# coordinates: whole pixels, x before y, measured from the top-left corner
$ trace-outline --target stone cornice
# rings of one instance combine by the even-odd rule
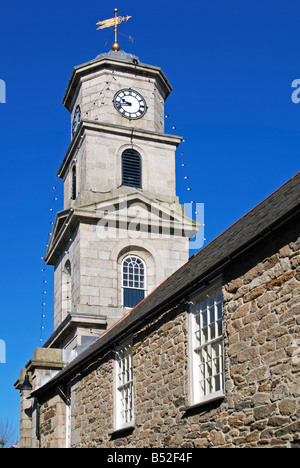
[[[171,93],[172,87],[165,75],[159,67],[133,62],[126,61],[108,57],[101,57],[100,59],[96,59],[78,66],[74,68],[63,99],[63,104],[70,112],[74,94],[76,93],[77,87],[81,79],[86,76],[99,71],[102,69],[108,69],[119,70],[137,75],[149,77],[150,76],[156,78],[164,90],[166,97]]]
[[[112,124],[98,122],[96,121],[82,120],[79,128],[69,147],[61,165],[58,171],[58,177],[63,178],[78,146],[82,144],[82,142],[86,135],[86,131],[90,131],[98,133],[106,133],[106,134],[122,136],[129,139],[131,142],[132,138],[157,143],[164,145],[172,145],[176,147],[183,141],[181,136],[159,133],[127,126],[120,126]]]
[[[102,328],[104,330],[107,324],[107,320],[106,316],[100,316],[84,314],[69,313],[65,319],[53,333],[48,339],[44,346],[46,348],[53,348],[60,347],[62,342],[64,338],[70,334],[72,330],[78,327],[83,327],[96,329]]]
[[[161,230],[171,236],[176,235],[192,238],[200,228],[198,223],[175,210],[162,204],[157,200],[150,198],[144,194],[137,192],[124,196],[117,197],[90,205],[77,207],[58,213],[54,226],[51,238],[45,258],[47,264],[55,264],[66,245],[70,237],[70,233],[74,231],[80,222],[92,222],[96,224],[99,220],[104,219],[106,223],[121,229],[128,229],[130,225],[136,218],[126,211],[132,203],[139,203],[145,207],[145,216],[140,217],[139,224],[147,233],[149,227],[155,232]],[[119,206],[123,199],[126,203],[125,212]],[[161,217],[157,215],[158,211],[162,213]],[[148,214],[152,214],[150,218]]]

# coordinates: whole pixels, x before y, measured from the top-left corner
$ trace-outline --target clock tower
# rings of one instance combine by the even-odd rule
[[[62,102],[71,115],[71,143],[61,164],[58,174],[64,185],[64,209],[57,214],[51,238],[45,258],[48,265],[53,265],[55,270],[54,319],[54,332],[46,342],[45,347],[75,350],[77,354],[97,338],[189,259],[189,240],[197,231],[197,225],[185,216],[176,194],[175,179],[175,151],[181,141],[180,137],[164,133],[164,103],[173,88],[160,68],[141,63],[137,57],[119,50],[112,50],[74,69]]]

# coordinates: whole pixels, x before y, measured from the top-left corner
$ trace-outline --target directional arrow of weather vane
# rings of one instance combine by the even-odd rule
[[[118,32],[122,35],[129,38],[129,40],[133,42],[133,38],[131,36],[127,36],[123,34],[118,31],[118,25],[124,22],[126,22],[132,17],[130,16],[124,16],[126,17],[117,16],[118,10],[119,9],[115,9],[114,11],[115,13],[115,17],[96,23],[98,26],[97,30],[107,28],[112,29],[112,27],[114,27],[113,31],[115,36],[115,41],[112,47],[113,51],[117,51],[121,48],[120,47],[117,41],[117,36]],[[105,43],[106,45],[112,36],[110,36],[110,37]]]

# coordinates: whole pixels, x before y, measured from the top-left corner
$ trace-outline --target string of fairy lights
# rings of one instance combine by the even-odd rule
[[[192,205],[191,216],[197,218],[198,214],[191,179],[189,172],[189,166],[188,162],[186,158],[185,144],[186,140],[183,138],[177,150],[179,154],[180,161],[179,162],[182,169],[183,175],[184,180],[186,185],[186,190],[189,195],[189,201]],[[169,113],[164,115],[165,121],[170,125],[172,132],[177,132],[177,127]],[[160,101],[162,104],[160,92],[155,85],[154,91],[154,95],[156,100]]]
[[[196,207],[196,202],[194,197],[194,193],[193,189],[190,175],[188,169],[189,169],[188,162],[186,158],[186,152],[184,147],[185,145],[186,140],[183,138],[178,149],[180,160],[179,162],[182,169],[183,175],[184,180],[186,184],[186,189],[188,193],[189,191],[189,198],[190,202],[193,206],[192,215],[195,215],[197,218],[198,213]],[[165,117],[170,123],[172,131],[178,130],[177,129],[177,128],[172,120],[170,116],[170,114],[166,114]]]
[[[48,248],[51,239],[56,213],[56,205],[58,200],[57,189],[58,176],[56,176],[55,182],[52,188],[52,197],[50,210],[49,229],[48,227],[47,239],[45,245],[45,252],[41,259],[43,261],[41,271],[42,275],[41,308],[40,333],[39,344],[42,346],[44,330],[45,330],[46,309],[47,305],[46,297],[47,293],[47,281],[45,263],[45,254]],[[183,177],[186,184],[186,189],[189,194],[189,199],[193,208],[192,213],[192,217],[197,217],[198,214],[190,175],[188,172],[189,167],[184,146],[185,146],[185,139],[183,138],[178,149],[180,161],[179,162],[180,166],[183,170]],[[88,117],[90,113],[97,104],[98,99],[99,101],[99,108],[105,104],[106,94],[110,90],[110,86],[113,80],[117,80],[114,76],[114,71],[112,71],[109,80],[105,82],[103,87],[99,92],[99,96],[93,102],[85,114]],[[172,131],[178,130],[169,114],[167,114],[163,117],[170,123]],[[76,157],[81,145],[81,141],[80,140],[72,160],[78,163]]]
[[[48,248],[51,239],[55,218],[56,212],[55,205],[58,200],[57,192],[57,188],[58,176],[56,176],[55,182],[52,188],[53,191],[52,196],[52,200],[50,210],[50,216],[48,232],[46,241],[45,246],[45,252],[41,258],[42,262],[42,266],[41,270],[42,276],[41,307],[40,330],[39,345],[41,346],[43,342],[43,338],[45,327],[47,304],[46,298],[47,292],[47,281],[45,261],[45,254]],[[115,71],[112,71],[110,76],[108,80],[104,84],[98,95],[87,110],[85,114],[86,117],[90,117],[90,112],[96,107],[99,100],[98,106],[99,108],[105,104],[105,100],[111,84],[116,79],[114,75]],[[81,145],[81,140],[76,149],[75,153],[73,157],[73,162],[77,163],[76,157]]]
[[[101,108],[105,103],[107,92],[111,90],[110,86],[114,79],[115,81],[116,79],[114,75],[115,73],[113,69],[108,80],[104,82],[103,88],[99,91],[98,95],[93,101],[90,107],[85,113],[87,117],[94,107],[97,106],[97,101],[99,100],[100,102],[98,107]],[[95,120],[98,120],[96,116]]]
[[[51,237],[54,223],[55,211],[56,213],[55,205],[58,200],[57,193],[57,186],[58,176],[56,177],[55,183],[52,188],[52,198],[50,210],[50,215],[49,224],[46,243],[45,246],[45,252],[41,258],[42,262],[42,266],[41,270],[42,274],[41,309],[40,337],[39,341],[41,346],[43,338],[43,331],[45,327],[46,307],[47,303],[46,302],[46,296],[47,292],[46,283],[47,285],[45,262],[45,254],[47,250]]]

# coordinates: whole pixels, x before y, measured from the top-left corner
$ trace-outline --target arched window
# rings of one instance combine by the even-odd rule
[[[122,154],[122,185],[133,187],[140,188],[142,187],[141,166],[141,160],[140,156],[138,152],[132,149],[126,149]]]
[[[123,306],[133,308],[140,302],[144,299],[145,295],[146,287],[146,271],[144,262],[138,257],[133,255],[129,255],[123,260],[122,265],[122,278],[123,300]]]
[[[62,272],[62,308],[63,318],[69,313],[71,312],[72,300],[71,293],[72,295],[71,273],[71,264],[69,260],[67,260],[65,264],[64,268]]]
[[[72,190],[71,199],[74,200],[76,199],[77,191],[77,177],[76,164],[74,164],[72,168]]]

